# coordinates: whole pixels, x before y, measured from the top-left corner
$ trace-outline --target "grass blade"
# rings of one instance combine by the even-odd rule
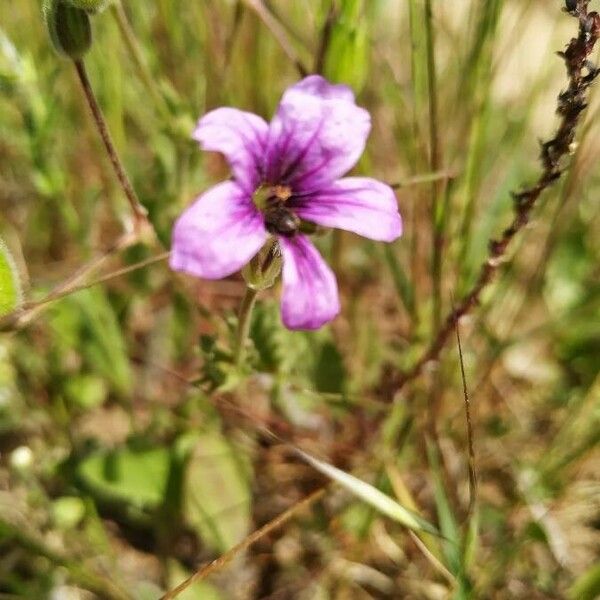
[[[296,448],[295,452],[306,462],[314,468],[349,491],[354,495],[388,517],[412,530],[429,533],[438,536],[440,535],[436,527],[418,515],[404,507],[373,486],[352,475],[347,473]]]

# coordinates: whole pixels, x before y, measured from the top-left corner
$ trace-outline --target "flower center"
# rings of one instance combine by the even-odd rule
[[[287,201],[292,195],[292,191],[289,186],[281,185],[277,185],[272,188],[274,196],[279,200],[283,202]]]
[[[258,209],[263,213],[265,226],[269,233],[288,237],[292,237],[299,230],[300,224],[300,220],[286,203],[292,196],[292,191],[289,186],[281,185],[267,185],[263,184],[253,193],[253,200]]]

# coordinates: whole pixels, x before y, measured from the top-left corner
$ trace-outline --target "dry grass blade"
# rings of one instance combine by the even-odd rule
[[[375,487],[358,478],[312,456],[297,448],[294,448],[295,453],[304,461],[323,474],[349,491],[358,498],[365,502],[386,516],[412,530],[424,532],[439,536],[437,528],[417,514],[401,505]]]
[[[445,181],[450,180],[456,176],[455,172],[447,170],[443,170],[421,175],[417,175],[398,182],[392,183],[389,185],[394,189],[398,189],[406,187],[429,183],[440,181]]]
[[[277,517],[250,535],[223,555],[204,566],[193,575],[178,586],[164,595],[160,600],[173,600],[193,584],[205,578],[215,571],[221,568],[229,562],[238,554],[247,549],[259,540],[284,524],[300,512],[310,506],[318,500],[325,494],[326,488],[320,488],[282,513]]]
[[[292,43],[285,29],[275,18],[270,12],[261,0],[243,0],[245,4],[255,12],[272,34],[286,55],[296,68],[298,72],[302,77],[306,76],[309,72],[303,64],[296,52]]]
[[[426,534],[421,534],[423,539],[415,532],[409,530],[409,535],[417,547],[434,568],[453,586],[456,584],[456,579],[452,573],[447,569],[438,557],[440,553],[436,539]],[[409,507],[413,512],[417,512],[418,509],[410,493],[406,487],[398,470],[394,464],[386,464],[386,472],[396,497]]]
[[[450,312],[428,347],[409,371],[397,371],[391,366],[384,371],[385,392],[389,398],[421,374],[427,363],[438,359],[452,332],[455,322],[479,304],[482,292],[491,282],[500,265],[505,261],[508,249],[514,237],[528,224],[533,210],[542,193],[558,181],[565,170],[561,163],[572,151],[578,124],[587,105],[590,88],[600,71],[590,63],[589,59],[600,36],[600,14],[588,11],[588,1],[580,0],[570,14],[578,19],[579,27],[578,36],[570,41],[565,51],[559,54],[565,62],[569,81],[567,90],[558,95],[557,113],[561,119],[554,137],[541,145],[540,161],[542,166],[541,172],[535,184],[513,194],[514,214],[511,224],[504,230],[499,238],[490,240],[488,255],[471,290],[463,297],[455,309]]]
[[[466,520],[474,513],[477,500],[478,483],[475,462],[474,440],[471,413],[470,400],[467,385],[464,364],[460,334],[458,322],[456,322],[455,327],[459,357],[461,376],[465,409],[465,413],[467,428],[468,452],[469,488],[469,505]]]
[[[19,310],[8,315],[0,320],[0,331],[13,331],[22,329],[32,323],[44,308],[51,303],[83,290],[106,282],[167,259],[170,252],[164,252],[158,255],[120,269],[102,276],[93,281],[85,283],[79,283],[84,279],[99,268],[106,260],[118,252],[131,246],[137,240],[136,236],[126,235],[107,252],[94,259],[80,269],[72,276],[39,301],[27,303]]]

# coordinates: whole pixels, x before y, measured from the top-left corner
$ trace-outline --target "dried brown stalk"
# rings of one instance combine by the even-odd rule
[[[241,552],[246,550],[255,543],[283,525],[293,517],[313,504],[325,494],[326,488],[322,487],[314,491],[302,500],[296,503],[272,520],[251,534],[224,554],[204,566],[174,589],[162,596],[161,600],[172,600],[176,598],[194,583],[202,580],[225,565]]]
[[[385,394],[389,398],[402,389],[406,384],[419,376],[427,364],[437,359],[453,331],[458,320],[473,310],[479,303],[482,292],[490,283],[499,267],[506,258],[508,248],[512,240],[527,224],[539,197],[560,178],[565,169],[560,163],[571,153],[580,117],[586,107],[589,88],[600,71],[589,59],[600,36],[600,14],[588,11],[590,0],[568,1],[566,11],[579,21],[579,35],[570,41],[565,51],[558,54],[564,59],[569,81],[567,89],[558,95],[557,112],[560,118],[560,123],[554,137],[541,145],[540,161],[543,169],[535,185],[513,194],[515,217],[499,238],[490,240],[488,257],[481,267],[478,278],[472,288],[448,315],[429,346],[411,369],[407,371],[397,371],[392,366],[385,370],[382,386]]]
[[[116,175],[128,201],[131,209],[134,220],[134,228],[136,231],[144,228],[147,223],[147,212],[145,208],[141,203],[128,177],[122,162],[119,156],[111,136],[101,108],[97,101],[88,76],[83,59],[73,61],[81,87],[106,150]]]

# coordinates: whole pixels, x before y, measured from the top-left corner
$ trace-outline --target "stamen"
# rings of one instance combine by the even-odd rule
[[[276,185],[272,187],[273,193],[277,199],[283,202],[287,201],[292,195],[292,191],[290,187],[285,185]]]

